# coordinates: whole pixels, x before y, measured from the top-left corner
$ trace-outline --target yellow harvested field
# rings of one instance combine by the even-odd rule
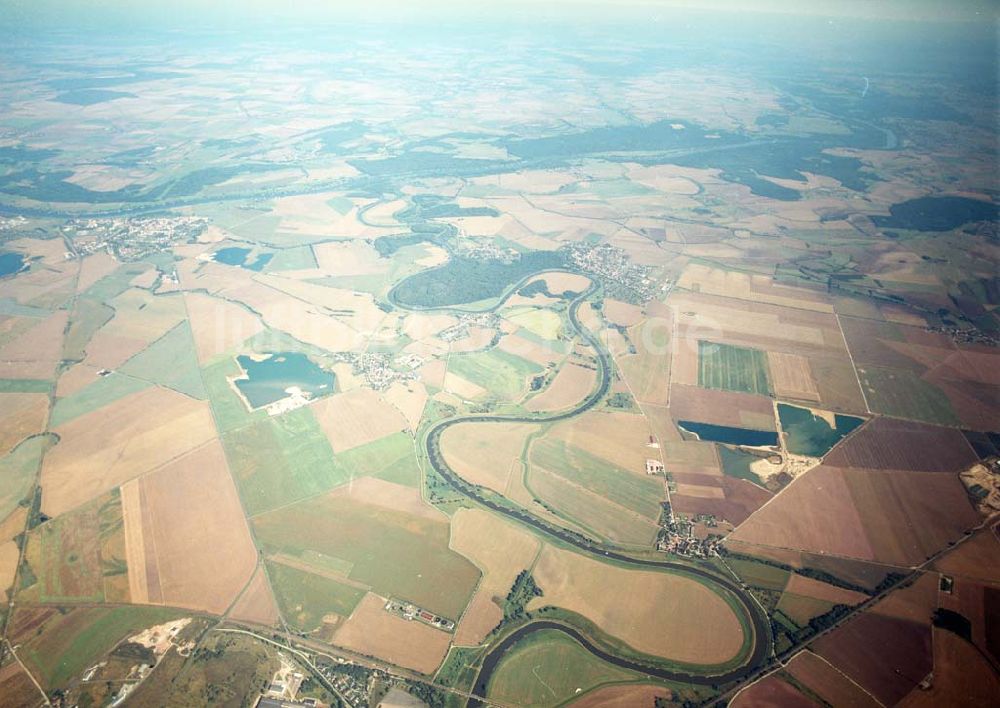
[[[541,343],[536,342],[515,334],[502,336],[497,348],[503,351],[520,357],[537,364],[544,366],[562,359],[564,355],[553,348]]]
[[[11,587],[14,581],[20,554],[20,550],[18,544],[12,540],[0,542],[0,593]]]
[[[115,316],[101,331],[110,336],[124,340],[136,340],[147,343],[153,342],[186,318],[184,302],[179,296],[156,296],[144,290],[134,288],[128,290],[109,303],[115,310]]]
[[[373,334],[386,317],[386,313],[377,307],[371,294],[319,285],[276,276],[260,275],[254,279],[276,291],[286,294],[302,305],[320,314],[330,315],[360,333]]]
[[[540,279],[544,281],[549,292],[556,294],[560,294],[566,291],[578,292],[584,292],[591,284],[591,279],[583,275],[561,272],[545,273]]]
[[[387,271],[389,264],[387,260],[380,258],[377,251],[368,243],[361,241],[351,241],[349,242],[331,242],[316,244],[312,249],[320,272],[310,277],[361,275],[383,273]]]
[[[54,369],[56,364],[61,358],[63,335],[68,319],[68,312],[62,309],[41,320],[12,341],[0,348],[0,361],[23,362],[44,362],[48,368]]]
[[[418,341],[434,337],[442,331],[458,323],[458,319],[450,315],[415,313],[407,313],[403,325],[403,332],[411,339]]]
[[[833,312],[832,306],[823,295],[814,291],[774,283],[771,279],[764,276],[717,269],[695,263],[687,266],[677,284],[678,288],[700,293],[813,310],[819,312]]]
[[[146,348],[149,342],[143,339],[120,337],[110,333],[114,328],[107,327],[96,332],[86,346],[86,356],[84,363],[89,366],[99,369],[117,369],[128,360]]]
[[[130,590],[144,588],[148,602],[220,614],[230,605],[250,579],[257,564],[257,555],[220,443],[213,441],[173,461],[148,475],[123,485],[123,507]]]
[[[769,351],[767,355],[771,378],[771,382],[776,396],[818,402],[820,398],[812,373],[808,359],[800,355],[788,353]]]
[[[228,301],[198,293],[185,293],[184,299],[199,361],[204,364],[223,354],[237,350],[243,342],[265,330],[258,317],[246,309]]]
[[[408,423],[399,410],[385,401],[373,390],[366,388],[358,388],[351,391],[319,399],[312,405],[312,409],[320,425],[326,434],[335,452],[342,452],[408,428]]]
[[[645,475],[645,460],[656,455],[657,451],[648,447],[651,432],[644,416],[632,413],[591,411],[559,424],[548,434],[566,442],[629,471]]]
[[[678,338],[672,342],[672,358],[670,372],[670,384],[674,383],[697,386],[699,375],[699,345],[696,340],[687,338]]]
[[[604,303],[603,311],[606,319],[611,323],[626,327],[631,327],[639,323],[643,320],[644,316],[641,308],[635,305],[611,299],[607,299]]]
[[[568,363],[562,367],[548,387],[540,394],[529,400],[524,406],[531,411],[554,411],[566,408],[582,400],[592,389],[596,381],[596,373],[594,369]]]
[[[419,372],[422,380],[426,385],[438,388],[444,388],[448,380],[447,365],[447,361],[443,359],[439,359],[425,363],[420,367]],[[471,386],[470,382],[464,382]]]
[[[444,389],[455,394],[464,399],[472,399],[486,394],[486,390],[478,385],[473,383],[462,377],[449,371],[444,378]]]
[[[41,474],[41,483],[44,489],[42,507],[46,514],[53,517],[78,506],[128,480],[156,468],[209,441],[215,434],[214,422],[207,402],[196,401],[177,392],[157,387],[153,387],[128,396],[98,410],[78,417],[54,430],[60,437],[60,442],[46,454]]]
[[[43,393],[0,393],[0,455],[4,454],[22,440],[29,436],[43,431],[46,425],[48,412],[48,395]]]
[[[101,252],[86,257],[80,263],[80,269],[77,284],[77,292],[84,292],[102,278],[116,270],[120,266],[119,262],[106,252]]]
[[[742,645],[743,633],[738,617],[722,598],[700,583],[677,574],[626,569],[600,562],[566,550],[545,546],[532,574],[545,594],[529,602],[528,610],[553,605],[578,613],[638,651],[678,661],[702,664],[722,663],[735,657]]]
[[[482,509],[461,508],[457,511],[451,521],[451,548],[472,560],[483,573],[483,577],[471,602],[459,622],[455,634],[455,643],[464,646],[477,646],[502,619],[500,606],[518,574],[531,566],[539,550],[540,542],[533,534]]]
[[[448,465],[469,482],[490,488],[501,493],[507,488],[512,468],[520,460],[528,435],[537,430],[537,425],[526,423],[469,422],[454,425],[445,430],[441,437],[441,451]]]
[[[275,626],[279,620],[279,613],[264,571],[263,566],[259,566],[250,583],[231,611],[230,616],[234,619],[264,626]]]
[[[68,369],[59,377],[56,388],[56,393],[57,397],[67,397],[77,392],[98,380],[98,372],[102,368],[81,362],[72,366]]]
[[[432,674],[442,662],[449,648],[451,635],[418,621],[409,621],[384,610],[387,600],[369,592],[361,601],[352,614],[337,630],[333,637],[333,643],[345,649],[382,659],[396,665],[426,674]]]
[[[418,426],[424,410],[428,397],[426,389],[423,384],[415,381],[395,382],[383,393],[384,399],[390,404],[397,408],[406,420],[410,430],[415,430]]]

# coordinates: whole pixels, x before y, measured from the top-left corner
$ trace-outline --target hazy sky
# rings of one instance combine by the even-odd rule
[[[950,21],[997,21],[997,3],[989,0],[206,0],[0,0],[0,21],[9,26],[41,22],[58,26],[80,22],[139,23],[150,22],[206,24],[255,22],[279,18],[291,20],[343,20],[358,16],[385,21],[409,22],[439,18],[561,16],[582,19],[664,16],[679,9],[701,10],[717,14],[724,20],[743,12],[755,12],[883,19]]]

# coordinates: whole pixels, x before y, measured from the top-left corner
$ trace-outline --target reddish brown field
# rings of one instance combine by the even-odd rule
[[[432,674],[444,659],[449,647],[451,635],[418,621],[409,621],[388,612],[384,609],[387,600],[369,592],[356,608],[351,616],[339,627],[334,636],[333,643],[349,650],[380,658],[394,664],[426,674]]]
[[[855,605],[867,600],[868,596],[858,592],[842,588],[817,580],[797,574],[791,574],[785,592],[818,599],[834,604]]]
[[[820,657],[808,651],[803,651],[797,655],[787,664],[786,669],[790,675],[832,706],[843,706],[849,708],[875,708],[880,704],[862,689]]]
[[[699,388],[695,386],[673,385],[670,392],[670,410],[675,421],[688,420],[732,427],[745,427],[760,430],[775,430],[774,414],[772,401],[768,397],[743,393]]]
[[[880,472],[856,469],[844,470],[845,480],[872,550],[870,560],[906,565],[919,563],[958,539],[968,530],[979,523],[979,516],[973,507],[961,482],[952,475],[911,472]]]
[[[814,702],[799,691],[793,686],[776,675],[772,674],[761,679],[739,692],[730,704],[735,708],[817,708],[818,704]]]
[[[932,575],[925,575],[914,585],[898,590],[873,608],[852,619],[832,633],[819,638],[812,647],[815,652],[853,680],[885,705],[894,704],[908,694],[932,670],[931,634],[930,617],[933,610],[937,579]]]
[[[731,536],[733,540],[762,545],[808,550],[860,558],[873,558],[873,553],[841,469],[824,465],[813,469],[796,479],[774,500],[743,523]]]
[[[799,477],[770,504],[739,527],[732,537],[736,540],[901,565],[917,564],[960,537],[979,520],[959,480],[951,475],[838,468],[826,463]]]
[[[124,501],[126,550],[129,561],[144,559],[144,566],[129,564],[129,574],[144,574],[144,581],[130,582],[130,586],[144,587],[150,603],[195,609],[218,614],[225,610],[248,581],[256,566],[257,556],[220,444],[214,441],[168,464],[157,471],[123,487],[123,496],[133,500],[138,495],[138,515],[132,513],[137,505]]]
[[[77,292],[84,292],[100,279],[113,272],[119,267],[120,263],[107,253],[101,252],[84,258],[80,263],[80,268],[77,285]]]
[[[41,692],[37,689],[31,679],[18,663],[9,663],[0,670],[0,708],[21,708],[25,706],[40,705],[43,700]]]
[[[967,468],[977,460],[976,455],[962,434],[958,430],[887,418],[880,417],[874,419],[827,455],[825,463],[840,467],[858,467],[881,470],[899,470],[929,472],[955,472]]]
[[[658,686],[631,684],[626,685],[608,686],[590,692],[569,704],[573,708],[632,708],[636,706],[654,706],[657,698],[669,698],[669,691]]]
[[[1000,542],[994,529],[988,527],[978,532],[971,538],[960,544],[957,548],[935,562],[934,568],[940,572],[980,581],[990,584],[1000,585]]]
[[[915,689],[897,705],[906,708],[936,708],[940,706],[984,706],[995,705],[1000,692],[1000,680],[995,668],[970,644],[951,632],[935,628],[933,632],[934,659],[931,686],[927,690]]]
[[[735,479],[731,477],[710,477],[706,475],[685,475],[675,475],[679,483],[677,493],[671,494],[671,502],[675,511],[691,515],[702,514],[712,514],[718,519],[723,519],[734,525],[740,525],[754,512],[772,498],[772,493],[745,480]],[[684,493],[683,482],[713,486],[718,483],[723,495],[722,499]]]
[[[275,626],[280,618],[277,607],[269,586],[263,566],[259,566],[250,583],[231,611],[230,616],[234,619],[265,626]]]

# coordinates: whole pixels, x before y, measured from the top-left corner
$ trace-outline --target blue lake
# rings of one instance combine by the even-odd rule
[[[23,267],[25,262],[24,257],[20,254],[6,252],[8,253],[0,253],[0,277],[18,273]]]
[[[269,253],[265,253],[259,254],[253,262],[248,263],[247,259],[252,249],[239,247],[227,247],[215,252],[212,257],[215,261],[226,265],[237,266],[254,271],[259,272],[273,259],[273,254]]]
[[[264,359],[256,360],[248,356],[237,356],[237,362],[246,373],[247,378],[235,380],[235,384],[246,398],[252,408],[257,409],[288,397],[287,388],[296,387],[313,397],[320,397],[334,392],[335,375],[323,369],[301,353],[287,352],[273,354]]]
[[[715,425],[712,424],[680,420],[678,425],[689,432],[696,434],[701,440],[734,445],[742,445],[758,447],[763,446],[776,446],[778,442],[778,436],[776,432]]]

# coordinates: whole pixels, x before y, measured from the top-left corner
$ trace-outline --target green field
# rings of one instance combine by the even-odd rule
[[[242,370],[234,358],[224,357],[203,369],[204,383],[213,412],[218,430],[223,434],[254,422],[268,419],[267,413],[262,410],[251,413],[233,388],[228,379],[242,374]]]
[[[95,663],[121,640],[148,627],[184,616],[184,612],[173,609],[156,607],[121,606],[112,608],[84,608],[59,611],[43,623],[38,633],[18,642],[23,644],[19,655],[35,669],[46,687],[52,689],[63,685]]]
[[[449,548],[449,526],[444,517],[439,521],[408,513],[363,503],[349,497],[324,495],[258,516],[253,519],[256,536],[268,551],[306,558],[313,551],[352,563],[349,579],[371,587],[379,594],[407,599],[445,617],[456,619],[467,604],[480,578],[480,572],[471,562]]]
[[[727,563],[745,583],[753,586],[776,590],[783,590],[787,583],[790,573],[786,570],[773,566],[749,560],[734,559]]]
[[[269,562],[267,566],[268,574],[282,616],[287,623],[298,631],[311,632],[321,628],[324,616],[333,613],[345,617],[349,616],[365,594],[365,590],[338,582],[329,578],[299,570],[278,562]]]
[[[450,371],[484,388],[492,394],[509,400],[518,399],[527,388],[527,378],[543,371],[542,367],[526,360],[498,349],[492,349],[488,351],[453,355],[449,359],[448,367]]]
[[[29,495],[42,456],[54,440],[54,436],[46,435],[32,436],[23,441],[12,450],[0,458],[0,521],[6,518]]]
[[[607,538],[617,543],[648,546],[653,542],[657,528],[651,518],[638,516],[628,510],[601,497],[592,495],[560,476],[537,466],[530,471],[528,486],[532,493],[547,504],[548,508],[564,519],[571,526],[578,526],[589,535]]]
[[[276,417],[266,416],[250,425],[225,433],[222,438],[231,470],[237,482],[248,514],[258,514],[328,490],[346,482],[355,475],[336,460],[329,442],[316,420],[310,408],[304,407]]]
[[[766,354],[759,350],[699,340],[699,360],[698,383],[701,387],[723,390],[770,395],[771,391],[768,379]]]
[[[336,455],[336,462],[344,468],[351,471],[352,478],[363,476],[373,476],[387,481],[412,487],[420,486],[420,473],[413,439],[406,433],[400,432]]]
[[[293,270],[306,270],[316,268],[317,263],[311,247],[309,245],[277,250],[268,264],[264,267],[265,272],[273,272]]]
[[[796,454],[821,457],[831,450],[840,440],[864,422],[862,418],[837,414],[833,417],[836,425],[832,428],[826,420],[811,413],[808,409],[779,402],[777,409],[782,429],[786,436],[786,445],[789,452]]]
[[[509,308],[503,311],[504,317],[510,321],[531,332],[546,341],[557,340],[562,328],[562,318],[559,313],[547,308],[525,307]]]
[[[119,492],[115,490],[40,526],[30,532],[25,552],[25,566],[31,570],[24,573],[19,599],[46,602],[99,602],[125,599],[127,588],[122,509]]]
[[[960,426],[960,421],[944,393],[912,372],[907,370],[875,367],[868,366],[858,371],[870,406],[873,411],[887,415],[942,425]]]
[[[717,445],[720,461],[724,474],[732,477],[746,480],[763,487],[765,482],[751,469],[751,464],[761,459],[761,458],[736,448],[731,448],[724,445]]]
[[[563,441],[543,439],[534,443],[531,447],[530,461],[621,506],[654,520],[659,519],[660,503],[664,497],[662,481],[656,478],[630,473]]]
[[[184,320],[143,351],[132,357],[120,368],[120,372],[153,382],[195,398],[203,400],[208,396],[203,385],[190,324]]]
[[[64,341],[63,357],[68,360],[75,361],[83,360],[86,354],[85,349],[93,336],[101,327],[114,317],[114,310],[101,301],[86,297],[81,297],[76,302],[70,318]]]
[[[52,389],[53,384],[50,380],[30,379],[0,379],[0,393],[47,393]]]
[[[149,382],[116,372],[103,377],[98,377],[95,381],[79,391],[67,397],[57,399],[51,414],[50,426],[55,427],[65,424],[76,418],[89,413],[151,386]]]
[[[603,684],[641,680],[642,675],[612,666],[595,657],[566,635],[555,630],[541,630],[515,645],[504,658],[491,679],[488,689],[489,698],[511,705],[550,706],[558,705],[581,693]]]

